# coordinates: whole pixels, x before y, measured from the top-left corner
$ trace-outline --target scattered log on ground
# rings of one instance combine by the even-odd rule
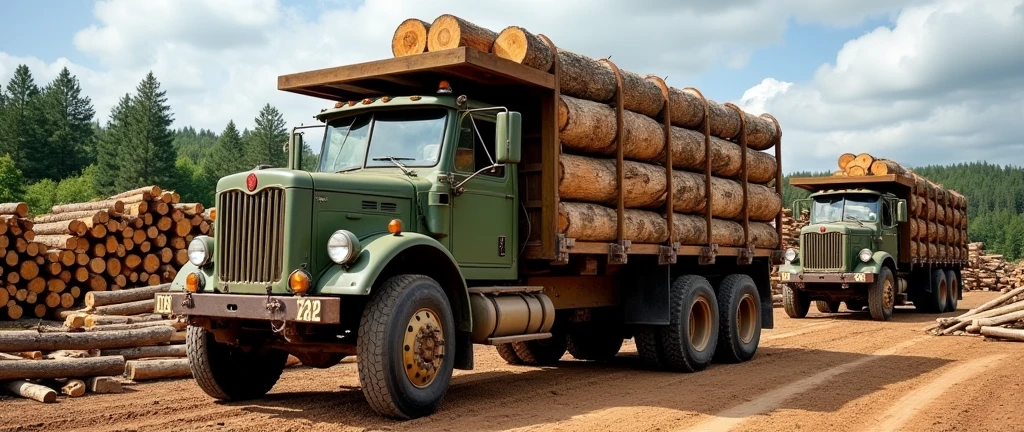
[[[0,346],[6,351],[52,351],[64,349],[100,349],[123,348],[154,345],[170,341],[175,333],[175,328],[163,326],[131,330],[79,333],[42,333],[35,331],[22,331],[0,332]]]
[[[79,397],[84,395],[86,391],[86,384],[84,381],[76,379],[72,379],[67,381],[68,382],[61,387],[61,393],[67,396],[72,397]]]
[[[128,360],[132,360],[146,358],[182,358],[187,356],[186,345],[160,345],[154,346],[138,347],[118,349],[102,350],[102,355],[113,356],[121,356]]]
[[[154,302],[153,298],[149,298],[149,299],[123,303],[95,307],[90,312],[97,315],[135,315],[153,312]]]
[[[26,360],[20,361],[6,361],[0,362],[0,380],[19,379],[41,379],[86,377],[108,375],[116,375],[122,373],[125,367],[125,359],[117,356],[105,356],[107,357],[73,358],[55,360],[35,361]]]
[[[152,300],[156,293],[169,291],[170,283],[153,286],[114,291],[110,291],[90,292],[85,295],[85,304],[87,308],[92,308],[109,305],[147,300]]]
[[[980,332],[983,336],[1016,341],[1024,341],[1024,329],[1010,329],[999,327],[981,327]],[[1,366],[4,363],[0,363]]]
[[[87,391],[98,394],[116,394],[122,392],[122,387],[120,381],[108,376],[103,376],[99,377],[91,377],[86,379]]]
[[[180,359],[138,360],[128,361],[125,370],[125,376],[129,379],[135,381],[140,381],[167,378],[177,378],[190,377],[192,374],[188,358]]]
[[[45,403],[51,403],[56,402],[57,395],[55,391],[48,387],[32,383],[22,380],[15,380],[3,384],[4,388],[13,394],[29,399]],[[0,370],[2,370],[4,363],[0,363]]]

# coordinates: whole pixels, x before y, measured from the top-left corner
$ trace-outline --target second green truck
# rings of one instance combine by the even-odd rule
[[[838,312],[842,301],[850,311],[861,311],[866,307],[874,320],[890,320],[896,305],[912,302],[917,310],[930,313],[954,311],[962,295],[961,270],[967,266],[966,198],[899,167],[892,174],[868,175],[792,178],[789,184],[812,192],[810,197],[793,203],[794,215],[809,209],[809,223],[799,232],[799,247],[785,250],[786,264],[779,267],[785,311],[792,318],[806,317],[812,301],[820,312]]]

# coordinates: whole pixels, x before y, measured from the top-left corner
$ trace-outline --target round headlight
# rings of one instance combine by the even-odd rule
[[[873,255],[871,250],[866,248],[862,249],[859,253],[859,258],[861,261],[866,263],[870,261]]]
[[[191,241],[187,249],[187,251],[189,262],[198,267],[202,267],[209,263],[212,257],[210,249],[205,236],[197,237]]]
[[[790,248],[785,251],[785,252],[784,256],[786,260],[791,262],[796,260],[797,256],[798,256],[797,252],[794,248]]]
[[[357,237],[352,233],[346,230],[339,230],[332,234],[328,241],[327,249],[330,259],[337,264],[347,264],[355,260],[360,251],[360,246]]]

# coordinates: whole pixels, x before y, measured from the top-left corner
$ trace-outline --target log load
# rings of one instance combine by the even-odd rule
[[[427,50],[433,52],[465,46],[480,51],[489,52],[497,35],[495,32],[449,14],[438,16],[429,26],[427,36]]]
[[[411,18],[405,20],[399,25],[394,34],[391,47],[394,57],[399,57],[423,53],[427,50],[427,37],[430,24],[418,19]]]
[[[606,105],[562,95],[558,113],[558,126],[562,143],[566,150],[583,154],[610,155],[615,153],[616,111]],[[625,112],[623,120],[624,127],[628,132],[623,139],[624,154],[627,159],[656,163],[661,162],[665,148],[663,125],[652,119],[632,112]],[[704,135],[688,129],[673,127],[671,131],[671,149],[674,168],[703,172],[705,161]],[[735,177],[741,174],[742,150],[737,144],[718,138],[711,138],[711,158],[712,172],[718,177]],[[766,153],[748,149],[747,160],[749,182],[764,184],[774,179],[777,168],[775,158]]]
[[[614,206],[617,202],[618,187],[615,161],[564,154],[561,158],[561,177],[559,185],[559,195],[564,200],[602,203]],[[666,186],[665,168],[648,164],[626,161],[624,165],[625,184],[623,188],[626,208],[658,208],[664,205]],[[673,171],[673,209],[679,213],[702,214],[706,209],[705,180],[704,175],[682,171]],[[712,198],[712,216],[724,219],[742,219],[743,213],[742,185],[735,181],[713,177],[711,186]],[[773,221],[783,205],[781,199],[774,190],[762,185],[750,184],[748,188],[748,208],[750,221]]]
[[[558,231],[570,238],[582,241],[603,241],[610,242],[616,239],[617,218],[615,209],[595,204],[570,202],[561,202],[559,206],[559,218]],[[665,243],[669,236],[666,222],[663,216],[657,212],[630,209],[625,211],[624,232],[625,239],[637,243]],[[674,217],[675,240],[684,245],[707,245],[706,223],[704,217],[676,213]],[[713,219],[711,241],[720,246],[743,246],[743,229],[740,223],[719,219]],[[774,248],[778,246],[779,240],[775,228],[766,223],[750,222],[749,229],[751,246],[759,248]]]
[[[604,62],[563,50],[557,49],[560,68],[560,91],[565,95],[591,101],[605,103],[612,101],[616,93],[617,83],[613,70]],[[760,150],[771,148],[780,132],[771,119],[746,113],[741,114],[732,108],[708,100],[710,130],[712,135],[720,138],[738,140],[741,128],[741,122],[745,122],[747,144],[751,149]],[[548,72],[552,71],[554,63],[554,54],[543,40],[521,27],[513,26],[505,29],[498,35],[491,50],[496,56]],[[658,116],[666,102],[658,84],[627,70],[619,69],[623,80],[623,109],[650,117]],[[692,90],[671,88],[669,92],[669,103],[671,107],[671,123],[679,127],[693,129],[702,124],[705,111],[705,98]]]

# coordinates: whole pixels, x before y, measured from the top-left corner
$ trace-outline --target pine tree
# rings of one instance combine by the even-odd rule
[[[287,163],[287,154],[283,150],[287,138],[285,121],[279,111],[268,103],[264,106],[255,120],[256,126],[249,137],[245,142],[248,169],[259,165],[268,165],[274,167],[285,167]]]
[[[245,160],[245,148],[241,137],[233,121],[229,121],[209,156],[202,165],[205,174],[213,184],[222,177],[235,173],[245,171],[252,168]]]
[[[94,137],[92,122],[95,113],[90,98],[82,95],[78,80],[65,67],[60,73],[42,92],[40,107],[42,117],[45,121],[43,128],[42,154],[48,155],[46,158],[31,158],[27,161],[31,171],[41,178],[48,178],[58,180],[78,172],[92,161],[92,149]]]
[[[137,87],[135,97],[122,99],[121,103],[112,111],[110,128],[105,134],[97,156],[101,178],[100,184],[104,193],[121,191],[152,184],[165,185],[175,180],[176,173],[175,166],[176,157],[173,146],[173,134],[169,127],[173,121],[166,97],[154,75],[150,72]]]
[[[0,113],[0,154],[10,154],[15,165],[19,167],[26,167],[26,159],[33,156],[33,152],[40,147],[40,127],[42,123],[42,118],[38,109],[40,91],[34,80],[28,67],[22,64],[17,67],[14,74],[7,87],[3,109]],[[36,178],[33,172],[24,172],[25,176],[30,182]]]

